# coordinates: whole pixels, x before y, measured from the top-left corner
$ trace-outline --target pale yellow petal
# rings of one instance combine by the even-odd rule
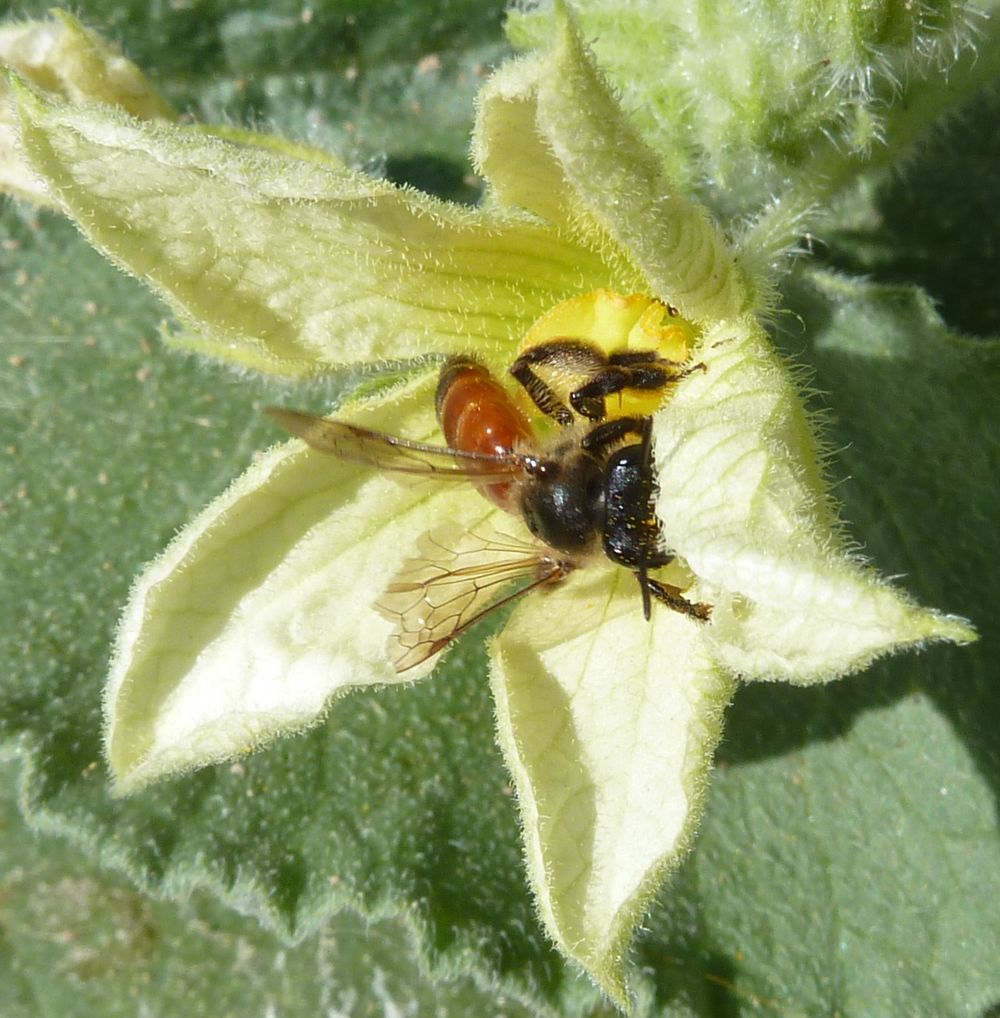
[[[628,999],[622,962],[633,932],[665,874],[686,851],[702,808],[711,756],[720,736],[720,715],[731,693],[731,683],[713,664],[702,646],[699,624],[658,605],[650,622],[643,620],[638,585],[628,571],[609,566],[575,573],[562,587],[530,597],[518,609],[492,647],[492,683],[497,706],[499,739],[515,782],[521,812],[527,864],[541,918],[560,950],[581,964],[608,995],[623,1007]]]
[[[99,102],[117,106],[140,118],[174,118],[173,110],[134,64],[65,11],[55,10],[51,20],[13,23],[0,27],[0,67],[15,71],[45,91],[79,102]],[[37,204],[48,205],[54,203],[43,180],[34,173],[20,150],[15,111],[5,77],[0,74],[0,189]]]
[[[286,153],[240,145],[171,125],[141,124],[100,108],[60,106],[20,87],[23,144],[34,165],[94,245],[159,291],[201,341],[201,348],[235,361],[300,376],[345,364],[403,359],[434,353],[478,351],[484,358],[508,364],[520,336],[540,314],[563,298],[607,283],[608,271],[603,262],[545,226],[521,218],[499,217],[456,206],[334,166],[289,157]]]
[[[107,750],[118,792],[129,792],[153,780],[249,751],[274,737],[316,723],[334,695],[352,687],[399,681],[385,650],[391,626],[372,607],[404,557],[415,548],[420,535],[454,513],[457,518],[474,520],[491,510],[477,491],[423,482],[415,486],[314,451],[295,441],[271,449],[181,532],[137,580],[122,619],[105,699]],[[432,376],[349,413],[351,419],[422,439],[435,437]],[[427,667],[407,673],[403,679],[419,678]]]
[[[568,14],[559,16],[555,49],[539,84],[538,122],[573,188],[595,219],[629,254],[648,281],[652,294],[676,306],[684,316],[696,322],[730,317],[744,310],[746,295],[732,254],[706,210],[680,193],[667,176],[659,159],[633,129],[585,48]]]
[[[684,316],[698,323],[737,315],[746,309],[747,295],[740,271],[720,231],[702,207],[685,197],[668,177],[657,155],[642,142],[587,52],[563,4],[557,2],[557,27],[553,49],[503,68],[484,91],[477,120],[474,153],[501,200],[522,205],[557,222],[570,224],[589,244],[621,252],[644,278],[643,290],[677,307]]]
[[[749,321],[710,329],[697,356],[706,364],[706,371],[687,378],[655,419],[655,459],[660,488],[658,507],[668,546],[682,556],[701,582],[696,598],[716,605],[706,636],[719,662],[748,678],[770,678],[802,683],[823,681],[863,667],[879,655],[931,640],[969,641],[975,634],[965,621],[921,607],[849,552],[819,474],[815,441],[791,378],[760,327]]]
[[[544,71],[548,53],[506,62],[499,68],[482,88],[477,98],[477,111],[472,150],[479,171],[492,185],[494,195],[503,204],[523,207],[554,224],[570,226],[574,219],[575,196],[563,170],[537,122],[538,82]]]

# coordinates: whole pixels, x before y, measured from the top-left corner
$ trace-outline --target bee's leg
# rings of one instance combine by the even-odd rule
[[[652,468],[652,428],[653,422],[652,417],[648,417],[640,418],[641,450],[641,455],[640,472],[648,475]],[[655,491],[656,483],[654,478],[652,485]]]
[[[581,439],[581,447],[585,450],[592,453],[599,453],[607,447],[614,445],[630,434],[637,434],[643,436],[645,447],[647,430],[651,433],[651,418],[643,417],[623,417],[613,419],[597,425]],[[644,459],[646,454],[644,447]]]
[[[548,383],[541,378],[536,371],[536,367],[542,367],[556,374],[582,374],[589,376],[607,367],[607,361],[598,348],[584,341],[566,338],[560,338],[528,348],[520,355],[508,371],[519,382],[539,409],[562,425],[567,426],[574,422],[573,412],[556,394]]]
[[[627,350],[611,354],[607,359],[609,365],[627,368],[640,368],[649,367],[667,369],[671,381],[681,379],[696,371],[707,371],[707,365],[703,362],[698,362],[691,364],[662,357],[652,351],[644,350],[631,351]]]
[[[610,357],[607,367],[587,383],[570,393],[570,402],[578,413],[592,420],[599,420],[606,415],[606,397],[631,389],[643,391],[656,391],[678,382],[694,371],[707,369],[703,362],[679,370],[676,362],[657,357],[645,351],[616,353]]]
[[[576,412],[592,421],[600,420],[606,416],[606,397],[620,392],[632,386],[632,372],[625,368],[608,365],[590,381],[570,392],[570,402]]]
[[[641,592],[644,618],[647,622],[651,620],[651,590],[646,561],[643,559],[637,568],[636,574],[640,587]]]
[[[640,364],[610,364],[589,382],[579,387],[570,394],[570,402],[578,413],[592,420],[599,420],[606,415],[606,397],[631,389],[653,391],[664,388],[676,377],[669,363],[650,362],[646,354],[647,360]]]
[[[643,588],[644,607],[648,592],[675,611],[701,621],[706,621],[710,618],[713,606],[705,603],[687,601],[679,587],[641,576],[639,578]]]
[[[615,366],[628,367],[650,365],[659,365],[669,367],[680,367],[681,363],[661,356],[653,351],[649,350],[624,350],[613,353],[608,356],[608,363]]]

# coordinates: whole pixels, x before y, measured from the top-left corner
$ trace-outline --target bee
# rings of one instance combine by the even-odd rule
[[[637,578],[645,619],[650,619],[653,599],[700,622],[710,618],[711,605],[686,600],[681,589],[649,575],[672,561],[653,503],[658,489],[652,462],[652,417],[647,415],[609,416],[606,401],[630,392],[660,392],[702,366],[683,367],[647,351],[607,354],[583,340],[559,339],[524,350],[509,371],[538,410],[558,426],[553,434],[543,438],[508,390],[487,368],[471,357],[459,356],[443,364],[436,393],[436,411],[446,445],[419,443],[344,422],[285,408],[269,408],[267,412],[278,425],[320,451],[385,471],[473,482],[493,504],[523,520],[534,542],[496,531],[464,530],[455,526],[423,536],[416,558],[408,559],[374,607],[394,624],[388,650],[395,669],[401,673],[430,659],[481,619],[534,589],[558,584],[572,572],[602,558],[631,570]],[[575,377],[565,400],[556,379]]]

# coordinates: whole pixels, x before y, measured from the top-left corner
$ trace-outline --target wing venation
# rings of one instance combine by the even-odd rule
[[[569,571],[569,565],[552,557],[544,548],[483,525],[468,531],[451,524],[422,536],[416,557],[407,559],[374,607],[395,626],[387,647],[396,672],[405,672],[444,650],[454,639],[488,615],[539,586],[560,581]]]

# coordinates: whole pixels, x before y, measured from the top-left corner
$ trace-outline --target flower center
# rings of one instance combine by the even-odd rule
[[[512,373],[535,405],[528,409],[534,414],[538,409],[561,424],[570,424],[572,415],[593,421],[653,415],[672,390],[671,380],[683,375],[698,333],[696,327],[666,303],[644,294],[622,295],[603,288],[561,301],[538,319],[524,336]]]

